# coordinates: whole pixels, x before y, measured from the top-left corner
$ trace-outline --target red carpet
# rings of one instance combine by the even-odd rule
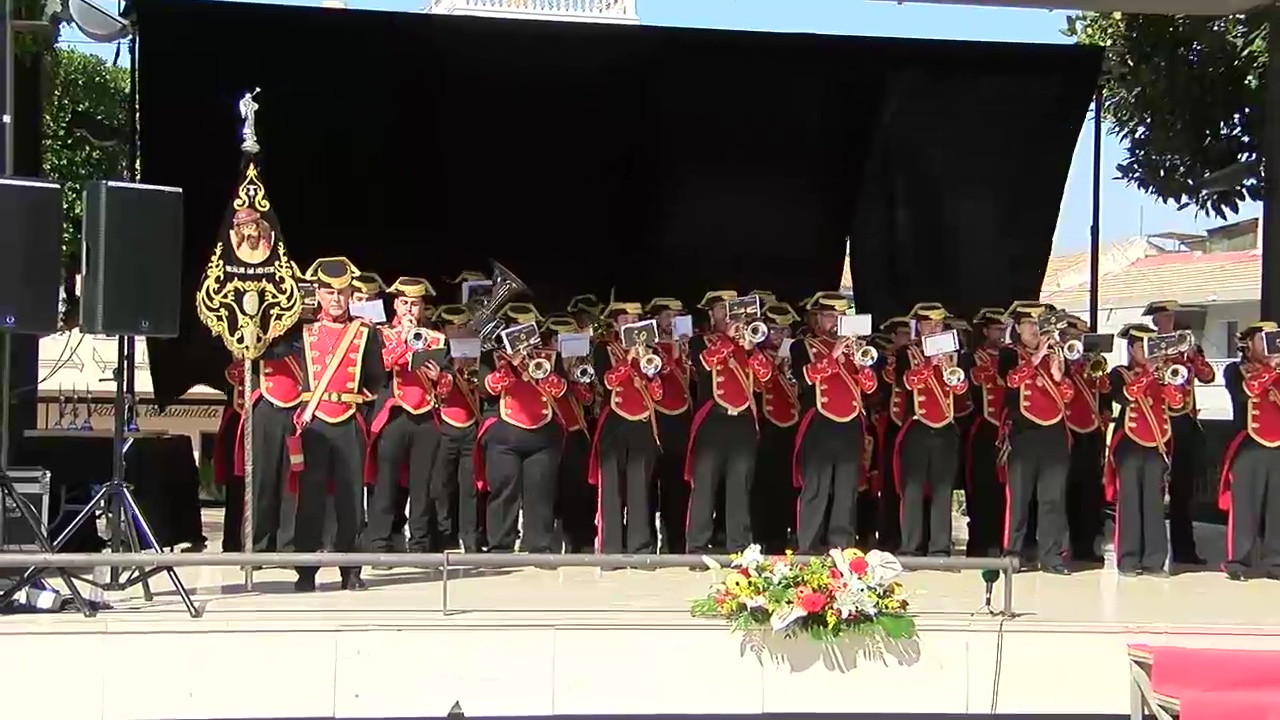
[[[1180,720],[1280,720],[1280,652],[1242,650],[1200,649],[1130,645],[1131,656],[1149,659],[1151,666],[1151,684],[1153,692],[1159,696],[1178,701]]]

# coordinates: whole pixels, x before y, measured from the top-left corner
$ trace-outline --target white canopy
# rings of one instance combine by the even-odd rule
[[[1054,10],[1077,10],[1107,12],[1120,11],[1125,13],[1207,15],[1226,15],[1238,13],[1268,4],[1267,0],[877,0],[903,4],[903,2],[1010,8],[1024,8]]]

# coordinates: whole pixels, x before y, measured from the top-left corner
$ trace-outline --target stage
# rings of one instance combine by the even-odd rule
[[[1187,572],[1168,580],[1119,578],[1112,570],[1085,570],[1067,578],[1024,572],[1014,580],[1016,618],[1002,620],[972,613],[983,601],[979,573],[913,572],[904,576],[921,625],[918,645],[875,651],[854,645],[820,656],[809,642],[774,642],[756,648],[714,623],[689,618],[684,607],[708,585],[710,573],[678,570],[600,572],[592,569],[493,571],[451,570],[446,603],[439,572],[400,570],[369,573],[370,589],[362,594],[338,591],[336,569],[321,570],[321,591],[294,595],[291,572],[275,569],[257,572],[253,592],[244,592],[241,572],[231,568],[183,568],[181,574],[207,609],[203,619],[189,620],[163,576],[155,578],[156,602],[144,605],[137,592],[115,600],[117,608],[88,620],[74,613],[0,617],[0,642],[12,662],[0,674],[0,692],[13,714],[141,720],[154,718],[443,717],[456,701],[470,717],[515,715],[812,712],[991,713],[994,696],[999,713],[1127,713],[1129,702],[1127,643],[1280,650],[1274,600],[1280,582],[1229,583],[1217,572]],[[75,692],[53,693],[54,676],[73,665]]]

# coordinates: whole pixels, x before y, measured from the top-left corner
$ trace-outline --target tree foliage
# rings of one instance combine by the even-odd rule
[[[1223,218],[1237,213],[1241,202],[1261,199],[1262,78],[1267,62],[1267,25],[1265,17],[1257,14],[1222,17],[1131,15],[1116,13],[1083,13],[1069,17],[1064,33],[1080,43],[1107,48],[1102,80],[1104,118],[1126,147],[1126,158],[1116,167],[1120,179],[1155,197]],[[1242,162],[1249,168],[1236,188],[1215,191],[1202,185],[1207,176]]]
[[[82,183],[92,180],[118,180],[124,177],[128,159],[128,144],[126,139],[129,87],[128,69],[114,66],[99,56],[60,46],[48,54],[48,90],[44,109],[42,154],[45,177],[64,184],[64,256],[70,258],[78,255],[81,240],[82,200]]]

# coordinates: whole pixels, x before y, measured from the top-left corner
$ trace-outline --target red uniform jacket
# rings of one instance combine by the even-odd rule
[[[1187,414],[1198,415],[1196,404],[1194,388],[1196,383],[1210,384],[1216,379],[1216,373],[1213,367],[1204,356],[1201,348],[1197,346],[1190,352],[1186,353],[1176,360],[1190,371],[1190,376],[1186,385],[1187,391],[1186,400],[1180,407],[1169,407],[1169,415],[1174,416]]]
[[[1063,380],[1054,380],[1051,373],[1052,356],[1046,354],[1038,363],[1033,363],[1035,353],[1020,345],[1016,348],[1006,348],[1001,351],[1001,366],[1012,366],[1005,376],[1005,383],[1009,391],[1005,407],[1006,417],[1015,422],[1014,412],[1034,424],[1049,426],[1064,420],[1067,406],[1074,394],[1075,388],[1064,367]]]
[[[1233,402],[1235,423],[1239,430],[1235,437],[1229,445],[1223,459],[1218,498],[1219,507],[1227,512],[1231,510],[1232,463],[1242,443],[1249,439],[1266,448],[1280,448],[1280,374],[1271,365],[1248,362],[1239,362],[1228,366],[1224,372],[1224,380]]]
[[[525,429],[537,429],[558,418],[554,401],[568,390],[568,384],[566,380],[554,372],[539,380],[532,380],[523,369],[515,366],[509,356],[503,352],[497,350],[494,354],[496,369],[485,376],[482,383],[487,394],[498,397],[499,418],[514,426]],[[543,357],[554,364],[556,351],[539,348],[527,353],[528,358]]]
[[[902,384],[910,402],[907,419],[919,421],[931,427],[943,427],[954,421],[954,397],[968,391],[968,379],[950,387],[944,382],[942,367],[931,358],[925,356],[919,347],[911,345],[899,351],[899,361]],[[903,357],[907,359],[906,363],[901,362]]]
[[[874,392],[878,384],[876,373],[869,367],[860,366],[847,352],[837,357],[831,354],[836,341],[826,338],[808,337],[803,340],[810,361],[801,370],[807,384],[812,385],[815,393],[815,411],[836,422],[849,422],[862,415],[863,395]]]
[[[639,359],[628,360],[628,351],[620,342],[608,341],[597,347],[598,363],[604,388],[608,393],[608,409],[626,420],[637,421],[650,420],[659,401],[663,398],[667,383],[661,372],[653,378],[647,378],[640,369]],[[666,358],[662,359],[666,370]],[[606,414],[601,412],[602,421]]]
[[[1071,363],[1069,376],[1075,391],[1067,405],[1066,414],[1067,425],[1072,431],[1083,434],[1097,430],[1110,420],[1110,402],[1106,402],[1106,408],[1099,405],[1099,396],[1109,396],[1111,388],[1109,375],[1090,376],[1087,372],[1087,361],[1078,360]]]
[[[982,418],[996,427],[1000,425],[1004,404],[1006,389],[1004,381],[999,372],[999,349],[983,347],[976,350],[973,354],[973,366],[970,373],[971,380],[977,385],[978,396]]]
[[[454,377],[448,392],[439,394],[438,398],[441,419],[446,423],[454,427],[461,428],[471,427],[477,422],[479,415],[479,401],[476,388],[461,377],[459,373],[455,371]],[[467,361],[455,359],[455,369]]]
[[[585,409],[591,407],[595,400],[595,391],[592,385],[575,382],[568,382],[568,391],[556,398],[557,411],[564,424],[566,432],[582,431],[586,433],[587,425],[585,414]]]
[[[1123,437],[1143,447],[1158,449],[1168,459],[1170,448],[1171,431],[1169,409],[1181,407],[1185,402],[1186,386],[1165,385],[1158,382],[1149,366],[1140,368],[1118,367],[1111,370],[1110,379],[1113,399],[1120,409],[1112,436],[1104,474],[1104,486],[1108,500],[1114,501],[1117,479],[1113,456],[1117,445]]]
[[[711,401],[732,413],[739,413],[751,408],[755,383],[768,381],[774,375],[775,365],[760,349],[748,353],[740,344],[724,334],[709,333],[705,335],[706,347],[699,354],[698,362],[710,373],[712,378]]]
[[[242,417],[245,405],[243,390],[243,362],[234,361],[229,364],[224,372],[224,376],[231,388],[229,402],[224,408],[214,438],[213,473],[215,484],[226,485],[233,476],[244,476]]]
[[[362,392],[361,383],[363,357],[374,328],[366,323],[360,323],[344,355],[338,358],[333,357],[348,329],[348,324],[317,321],[308,324],[303,331],[304,357],[307,363],[308,392],[304,397],[309,400],[311,392],[323,393],[322,398],[316,407],[315,418],[331,423],[337,423],[355,415],[357,404],[367,400],[367,394]],[[337,368],[324,387],[318,387],[331,361]]]
[[[658,376],[663,386],[661,394],[654,396],[655,409],[662,414],[677,415],[689,410],[690,405],[690,368],[687,357],[687,348],[682,340],[664,340],[657,343],[656,350],[663,362],[661,370]]]
[[[388,402],[415,416],[427,413],[437,407],[437,398],[449,393],[452,388],[452,378],[447,374],[441,374],[435,383],[421,369],[410,369],[414,351],[405,344],[396,325],[378,328],[382,335],[384,364],[391,377],[391,398]],[[438,331],[427,330],[424,351],[439,350],[448,346],[448,338]]]
[[[775,371],[768,380],[757,384],[761,399],[760,405],[761,413],[767,421],[776,426],[782,428],[794,426],[799,420],[799,402],[794,379],[785,373]],[[776,351],[765,351],[771,361],[777,364]]]

